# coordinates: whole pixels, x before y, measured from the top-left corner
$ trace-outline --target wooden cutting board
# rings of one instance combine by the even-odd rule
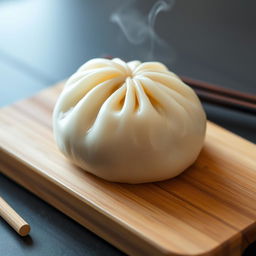
[[[52,133],[51,120],[52,109],[61,90],[62,84],[48,89],[33,97],[4,108],[0,110],[0,170],[6,175],[103,238],[130,255],[208,255],[239,256],[249,243],[256,240],[256,148],[254,144],[208,121],[207,134],[204,148],[195,164],[177,178],[152,184],[134,185],[111,183],[95,177],[72,165],[59,151],[54,142]]]

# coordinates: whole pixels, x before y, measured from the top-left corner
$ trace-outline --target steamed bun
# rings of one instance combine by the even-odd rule
[[[56,103],[53,115],[53,124],[55,139],[60,150],[74,163],[85,170],[97,176],[110,181],[130,183],[140,183],[158,181],[174,177],[180,174],[195,161],[202,147],[204,141],[206,125],[206,116],[199,100],[194,91],[180,80],[178,76],[168,70],[166,66],[158,62],[147,62],[133,61],[126,63],[118,58],[111,60],[98,58],[90,60],[80,67],[68,80]]]

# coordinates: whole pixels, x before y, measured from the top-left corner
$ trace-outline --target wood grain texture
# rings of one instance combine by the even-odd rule
[[[98,178],[72,165],[58,150],[53,139],[51,124],[52,109],[61,90],[62,84],[48,89],[33,97],[0,110],[0,170],[6,175],[31,191],[81,224],[130,255],[183,255],[234,256],[241,255],[245,247],[251,242],[256,240],[256,165],[255,161],[256,149],[255,145],[208,121],[207,133],[205,145],[196,163],[178,177],[162,182],[139,185],[134,185],[111,183]]]

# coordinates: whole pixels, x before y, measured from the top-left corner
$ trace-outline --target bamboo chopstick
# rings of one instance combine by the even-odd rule
[[[180,76],[180,77],[184,82],[192,87],[217,94],[228,97],[233,97],[231,98],[243,101],[250,102],[255,104],[256,102],[256,96],[251,94],[246,93],[232,89],[223,87],[215,84],[211,84],[203,81],[198,80],[183,76]]]
[[[25,236],[29,234],[30,230],[30,225],[12,208],[1,196],[0,198],[0,215],[16,232],[21,236]]]
[[[249,94],[231,89],[224,88],[220,86],[211,84],[201,81],[196,80],[186,77],[181,76],[182,81],[192,87],[198,95],[201,100],[205,102],[211,103],[216,105],[221,106],[251,114],[256,114],[256,95]]]

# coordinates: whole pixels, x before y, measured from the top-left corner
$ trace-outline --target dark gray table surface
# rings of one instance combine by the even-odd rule
[[[0,0],[0,105],[3,106],[29,96],[48,86],[66,78],[88,59],[108,55],[117,56],[127,60],[138,59],[147,60],[150,47],[148,40],[134,45],[126,38],[118,25],[110,21],[110,17],[114,14],[118,16],[123,24],[130,24],[126,31],[129,35],[132,31],[133,40],[139,41],[141,36],[147,37],[147,19],[146,15],[155,1],[129,1],[113,0],[109,1],[77,0]],[[159,13],[155,23],[156,34],[165,42],[160,47],[157,40],[155,53],[153,58],[165,62],[175,73],[206,81],[219,84],[225,87],[256,94],[255,62],[256,58],[256,1],[252,0],[176,0],[172,10]],[[0,220],[0,256],[41,255],[53,256],[106,255],[123,255],[123,253],[44,202],[7,178],[0,174],[0,193],[32,226],[31,236],[24,238],[18,237],[4,221]],[[256,143],[256,116],[236,112],[204,103],[208,119],[251,141]],[[256,255],[256,244],[248,248],[244,255]],[[142,25],[138,28],[139,20]]]

